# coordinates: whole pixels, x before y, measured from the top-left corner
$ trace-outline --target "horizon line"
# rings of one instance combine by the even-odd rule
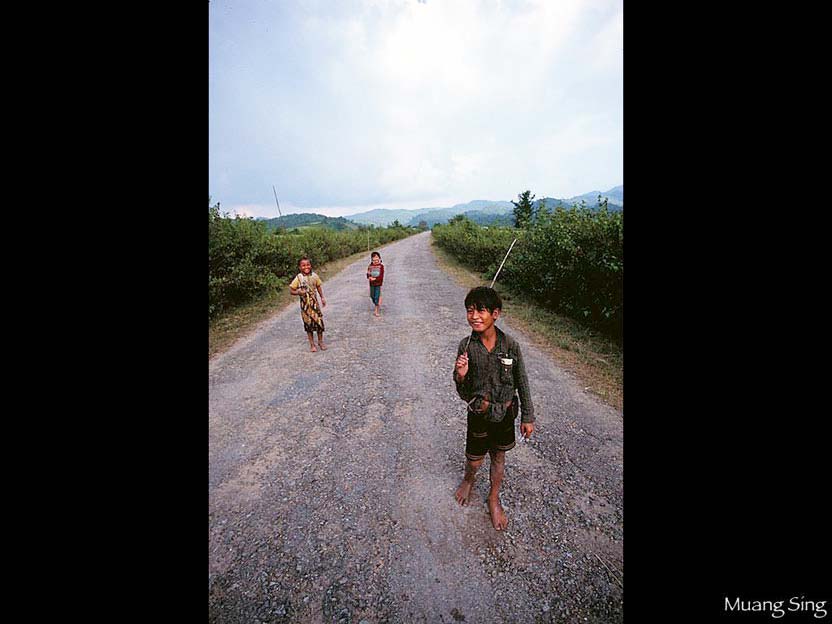
[[[449,198],[442,202],[450,205],[419,206],[415,208],[400,208],[378,207],[386,204],[371,204],[363,206],[346,207],[342,206],[324,206],[306,209],[290,204],[281,206],[283,215],[273,215],[275,209],[274,204],[240,204],[231,206],[228,213],[233,213],[238,216],[263,220],[275,219],[292,214],[316,214],[330,218],[337,218],[342,217],[347,219],[375,211],[397,211],[414,213],[421,211],[442,210],[479,201],[494,203],[510,203],[514,200],[475,199],[466,201],[457,201]],[[574,198],[597,193],[602,194],[608,191],[619,187],[623,187],[623,183],[611,187],[605,191],[594,190],[567,198],[560,198],[551,196],[535,197],[535,201],[543,199],[552,199],[560,201],[568,201]],[[418,202],[401,202],[413,204]],[[333,212],[336,214],[326,214],[326,212]],[[264,217],[264,213],[272,215]]]

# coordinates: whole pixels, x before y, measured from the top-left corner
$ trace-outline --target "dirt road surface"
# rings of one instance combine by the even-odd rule
[[[502,498],[510,523],[505,533],[493,530],[487,510],[488,458],[479,472],[470,507],[461,508],[453,498],[464,469],[465,406],[455,393],[451,377],[458,341],[469,334],[463,302],[466,291],[440,270],[431,252],[429,231],[395,243],[381,250],[386,269],[381,318],[373,318],[365,271],[369,258],[354,263],[324,284],[327,351],[310,352],[296,303],[262,324],[255,332],[209,363],[209,621],[214,622],[440,623],[619,622],[623,620],[623,415],[595,398],[504,317],[497,325],[521,341],[537,417],[535,437],[508,452]]]

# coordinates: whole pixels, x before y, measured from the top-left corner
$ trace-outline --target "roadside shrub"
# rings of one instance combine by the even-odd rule
[[[371,248],[418,233],[419,229],[407,227],[369,228],[339,231],[315,228],[298,229],[289,232],[269,231],[264,224],[249,218],[220,214],[219,205],[209,206],[209,319],[244,303],[249,302],[273,289],[286,287],[297,272],[297,260],[304,255],[308,256],[316,267],[326,263],[367,249],[369,239]]]
[[[483,228],[464,218],[455,218],[446,225],[438,225],[432,230],[437,243],[463,264],[483,273],[489,284],[514,237],[519,239],[498,278],[502,287],[525,295],[546,309],[562,313],[617,340],[621,340],[623,315],[623,212],[597,211],[577,207],[569,209],[559,208],[550,213],[544,213],[523,229],[500,227]]]

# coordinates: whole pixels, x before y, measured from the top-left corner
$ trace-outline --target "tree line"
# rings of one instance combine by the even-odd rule
[[[272,290],[285,287],[297,273],[297,261],[302,256],[308,256],[315,267],[339,258],[372,248],[418,233],[418,228],[401,226],[398,222],[386,228],[364,227],[357,230],[339,231],[321,228],[309,228],[295,234],[268,228],[264,222],[220,212],[220,203],[212,206],[209,198],[209,319],[257,298]]]
[[[440,246],[464,264],[484,274],[490,282],[514,237],[518,241],[500,273],[499,282],[501,287],[522,294],[546,309],[564,314],[621,342],[622,337],[623,307],[623,211],[610,211],[603,201],[594,210],[581,206],[548,208],[545,204],[535,204],[530,190],[518,195],[514,211],[515,227],[480,227],[462,215],[455,217],[446,225],[434,226],[433,235]]]

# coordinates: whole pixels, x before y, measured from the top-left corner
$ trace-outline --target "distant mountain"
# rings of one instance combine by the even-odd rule
[[[402,225],[416,226],[423,220],[431,227],[437,223],[445,223],[454,216],[476,210],[486,214],[493,214],[498,215],[512,212],[513,206],[510,202],[483,200],[474,200],[467,203],[445,208],[427,208],[408,210],[398,210],[378,209],[344,217],[357,223],[370,224],[381,226],[388,225],[397,219]]]
[[[586,203],[587,207],[592,208],[596,207],[598,202],[598,196],[601,195],[601,199],[608,199],[609,209],[613,209],[613,204],[623,208],[623,185],[619,185],[605,192],[593,191],[564,200],[570,205],[575,203],[579,204],[583,199]]]
[[[619,185],[610,190],[606,191],[606,195],[612,199],[616,199],[619,204],[623,205],[623,185]]]
[[[335,218],[313,213],[302,213],[298,214],[291,214],[269,219],[259,218],[257,220],[263,222],[268,229],[275,230],[283,227],[287,229],[317,227],[335,230],[343,230],[358,229],[358,225],[342,217]]]
[[[464,213],[465,217],[480,225],[499,226],[514,226],[514,217],[513,212],[507,212],[502,214],[498,214],[491,212],[486,212],[478,210],[475,210]]]
[[[429,227],[433,227],[436,223],[446,223],[453,217],[459,214],[464,214],[470,218],[470,213],[474,212],[478,214],[478,219],[485,220],[484,218],[488,216],[497,216],[513,213],[513,206],[510,202],[481,200],[475,200],[464,204],[458,204],[449,208],[432,209],[425,212],[420,212],[412,217],[409,223],[411,225],[418,225],[419,222],[426,221]]]
[[[430,228],[439,223],[445,223],[451,218],[459,214],[465,214],[474,221],[481,224],[496,223],[513,224],[513,215],[514,205],[509,201],[474,200],[467,203],[444,208],[439,207],[408,210],[394,209],[377,209],[342,217],[356,223],[379,226],[386,226],[396,220],[403,225],[416,226],[424,220]],[[534,201],[535,211],[543,201],[548,208],[553,209],[558,206],[569,208],[584,201],[587,208],[593,209],[597,207],[598,195],[608,200],[609,210],[623,210],[623,184],[604,192],[594,191],[566,199],[562,199],[545,197]]]
[[[514,206],[511,202],[497,201],[490,201],[482,199],[476,199],[465,204],[457,204],[448,208],[438,208],[417,214],[410,221],[410,225],[417,225],[421,221],[427,221],[428,227],[432,227],[438,223],[446,223],[452,218],[459,214],[463,214],[473,221],[480,223],[491,222],[495,220],[487,217],[495,217],[513,213]],[[475,213],[475,217],[470,216]]]
[[[560,207],[567,209],[573,206],[573,204],[566,200],[554,198],[545,197],[543,198],[537,199],[532,202],[533,209],[536,213],[543,204],[550,210]]]
[[[546,197],[532,201],[535,214],[542,204],[545,204],[548,209],[553,210],[559,207],[568,209],[576,205],[581,206],[582,200],[586,208],[593,210],[598,208],[598,196],[601,195],[601,201],[607,198],[609,211],[619,211],[623,210],[623,184],[603,193],[595,191],[566,199],[562,199]]]
[[[416,212],[433,209],[418,209],[414,210],[392,209],[375,209],[370,211],[350,215],[345,215],[344,218],[359,224],[369,225],[373,225],[381,227],[386,226],[396,220],[405,225],[409,223]]]

